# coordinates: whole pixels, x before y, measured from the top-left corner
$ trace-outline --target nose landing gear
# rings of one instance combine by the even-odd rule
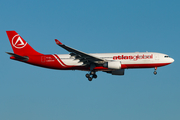
[[[154,70],[154,72],[153,72],[155,76],[157,74],[156,69],[157,71],[157,67],[155,67]]]

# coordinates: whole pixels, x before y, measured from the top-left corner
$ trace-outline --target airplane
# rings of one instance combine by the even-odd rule
[[[33,65],[42,67],[46,68],[62,70],[77,70],[88,71],[88,73],[84,76],[91,82],[93,78],[97,78],[97,76],[96,72],[101,71],[112,74],[113,75],[124,75],[125,71],[125,69],[138,68],[154,68],[154,72],[153,72],[156,76],[157,72],[157,67],[168,65],[174,62],[174,59],[169,56],[165,54],[153,52],[145,52],[123,53],[102,53],[88,54],[84,52],[80,51],[68,46],[63,44],[59,41],[55,39],[56,44],[69,52],[69,54],[43,54],[38,52],[31,47],[16,31],[6,31],[8,37],[14,53],[9,52],[5,52],[10,55],[11,55],[10,59],[15,60]]]

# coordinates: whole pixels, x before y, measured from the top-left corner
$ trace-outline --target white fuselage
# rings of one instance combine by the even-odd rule
[[[167,63],[171,63],[175,60],[171,58],[168,55],[160,53],[150,52],[136,52],[134,53],[101,53],[91,54],[89,55],[95,56],[99,58],[101,58],[107,61],[111,61],[113,60],[120,61],[122,65],[123,64],[127,65],[130,64],[158,64]],[[78,60],[76,60],[68,54],[59,54],[58,57],[67,65],[82,65],[83,63]]]

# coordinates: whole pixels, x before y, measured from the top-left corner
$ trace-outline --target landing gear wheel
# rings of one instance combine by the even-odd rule
[[[90,74],[87,73],[86,76],[88,79],[90,76]]]
[[[153,72],[155,76],[157,73],[156,71]]]
[[[97,75],[95,74],[94,73],[93,78],[97,78]]]
[[[95,73],[96,72],[92,71],[91,70],[90,75],[94,75]]]
[[[155,67],[154,70],[154,72],[153,72],[155,76],[157,74],[156,69],[157,71],[157,67]]]
[[[89,74],[88,73],[85,75],[87,79],[88,78],[89,81],[92,81],[93,78],[97,78],[96,71],[95,70],[91,70]]]
[[[92,78],[90,77],[87,79],[90,81],[92,81]]]

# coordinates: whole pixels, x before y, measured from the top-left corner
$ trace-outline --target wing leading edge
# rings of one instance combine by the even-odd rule
[[[94,63],[95,64],[101,64],[105,63],[105,60],[94,56],[88,54],[83,52],[70,47],[63,44],[59,41],[56,39],[55,40],[56,44],[63,48],[69,52],[70,52],[70,55],[76,59],[79,59],[79,62],[82,62],[86,65],[90,65]]]

